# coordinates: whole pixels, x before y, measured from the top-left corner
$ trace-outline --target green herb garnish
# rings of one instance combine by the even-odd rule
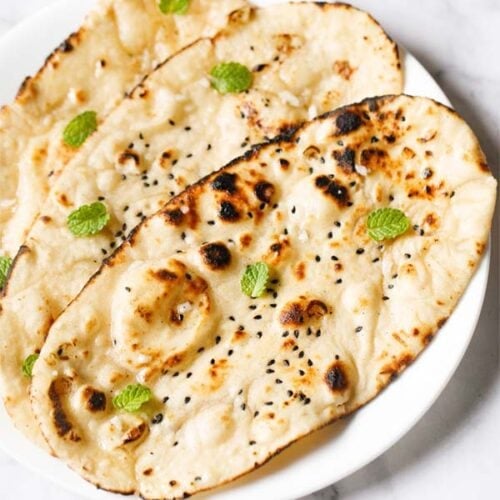
[[[144,404],[151,400],[153,396],[151,390],[146,386],[139,384],[132,384],[134,385],[129,385],[112,400],[115,408],[130,412],[137,412],[142,406]]]
[[[159,7],[160,11],[165,14],[179,14],[181,15],[186,13],[188,9],[189,5],[189,0],[160,0]]]
[[[76,148],[80,147],[86,140],[97,128],[97,114],[93,111],[86,111],[79,115],[69,122],[63,132],[63,140],[66,145]]]
[[[266,289],[269,277],[269,269],[266,263],[262,262],[259,262],[255,264],[247,266],[245,271],[241,279],[241,290],[250,297],[255,298],[262,296]]]
[[[4,256],[5,257],[0,257],[0,290],[4,285],[6,281],[8,273],[12,264],[12,259],[8,257]]]
[[[369,236],[376,241],[380,241],[388,239],[393,239],[405,233],[410,226],[410,221],[406,215],[401,210],[392,208],[383,208],[371,212],[368,217],[367,226]]]
[[[214,66],[210,73],[212,87],[222,94],[231,93],[238,93],[247,90],[252,85],[252,74],[246,66],[236,62],[227,62]]]
[[[110,216],[105,205],[100,202],[95,202],[89,205],[83,205],[69,215],[67,219],[67,224],[70,231],[76,236],[82,237],[94,235],[100,232],[107,224],[109,222]]]
[[[22,365],[22,372],[27,378],[31,378],[34,365],[38,359],[40,355],[35,353],[28,356],[24,361]]]

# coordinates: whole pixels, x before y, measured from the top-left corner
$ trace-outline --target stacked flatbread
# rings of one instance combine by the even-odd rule
[[[187,16],[162,15],[156,2],[145,0],[103,1],[82,30],[62,45],[35,80],[28,81],[14,105],[2,111],[6,126],[0,129],[0,162],[20,167],[6,186],[2,227],[5,250],[13,254],[26,235],[3,292],[0,314],[0,382],[6,407],[18,428],[41,444],[43,435],[51,450],[88,480],[108,490],[154,498],[176,498],[220,485],[260,465],[285,446],[325,424],[350,413],[369,401],[417,356],[448,317],[472,275],[487,241],[497,187],[473,133],[453,111],[428,99],[399,96],[375,97],[301,124],[317,115],[370,96],[402,93],[402,78],[397,47],[370,16],[345,4],[287,4],[261,9],[245,7],[228,15],[242,1],[191,1]],[[76,237],[68,227],[68,216],[81,206],[100,201],[111,218],[104,229],[94,236]],[[210,76],[212,68],[231,60],[251,69],[251,87],[240,93],[218,93]],[[411,227],[394,239],[374,242],[367,227],[370,214],[381,208],[398,209]],[[60,140],[67,121],[83,110],[98,111],[99,127],[78,150],[64,146]],[[269,273],[260,292],[248,298],[240,280],[257,264]],[[136,407],[117,403],[132,383],[146,398]],[[146,79],[143,74],[197,36],[210,34],[225,26],[214,38],[200,38],[158,66]],[[23,361],[39,352],[32,379],[22,374]],[[70,79],[77,64],[83,65],[82,78]]]
[[[402,79],[397,49],[377,23],[365,13],[343,4],[285,4],[263,9],[241,10],[233,14],[226,30],[213,39],[201,39],[166,62],[147,79],[102,123],[60,175],[17,257],[5,290],[0,318],[0,380],[6,408],[19,428],[34,439],[39,434],[28,401],[29,380],[21,371],[23,360],[41,349],[50,326],[98,267],[103,257],[109,256],[143,218],[157,211],[175,194],[245,151],[249,146],[297,125],[312,113],[323,112],[368,95],[401,92]],[[67,217],[76,208],[101,199],[112,217],[105,231],[91,238],[76,238],[67,228]],[[222,95],[212,88],[207,76],[217,63],[235,60],[253,70],[253,85],[247,92]]]

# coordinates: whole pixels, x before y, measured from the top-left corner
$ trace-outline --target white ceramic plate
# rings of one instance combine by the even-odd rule
[[[210,498],[227,499],[282,499],[297,498],[332,484],[359,469],[383,453],[415,425],[441,393],[458,366],[472,337],[480,312],[487,283],[490,255],[488,251],[455,311],[430,346],[402,376],[372,402],[353,416],[323,429],[293,445],[263,467],[226,487],[210,492]],[[13,98],[22,79],[39,68],[47,54],[71,32],[77,28],[95,0],[61,0],[19,25],[0,40],[0,103],[7,103]],[[24,465],[72,491],[93,499],[117,499],[115,495],[97,490],[55,459],[48,456],[29,442],[14,428],[0,403],[0,447]],[[403,55],[405,75],[405,93],[428,96],[449,105],[449,101],[433,79],[414,57],[407,53]],[[254,2],[262,5],[278,2],[266,0]]]

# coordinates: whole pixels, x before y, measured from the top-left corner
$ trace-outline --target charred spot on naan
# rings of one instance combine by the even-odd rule
[[[235,173],[223,172],[221,174],[217,175],[211,183],[211,188],[215,191],[225,192],[231,195],[235,194],[238,190],[236,183],[238,177]]]
[[[107,402],[105,393],[94,388],[90,386],[85,386],[82,391],[82,397],[85,404],[86,409],[93,413],[98,412],[105,411]]]
[[[349,174],[353,173],[355,170],[355,151],[347,146],[345,149],[340,151],[335,149],[332,154],[334,159],[336,160],[338,165],[344,173]]]
[[[73,425],[68,416],[64,408],[64,399],[69,395],[71,388],[71,382],[68,378],[60,377],[53,380],[50,385],[48,391],[48,395],[52,408],[52,421],[58,435],[62,438],[66,438],[76,443],[82,439],[75,430]]]
[[[324,380],[327,386],[332,393],[342,393],[350,387],[350,383],[348,375],[348,371],[344,363],[340,360],[336,360],[327,370],[324,377]]]
[[[205,264],[208,267],[212,270],[215,271],[226,269],[231,263],[231,252],[224,243],[220,242],[216,242],[203,245],[200,249],[200,253]]]
[[[348,189],[344,186],[339,181],[329,177],[325,175],[321,175],[316,177],[314,181],[316,188],[323,192],[327,197],[332,199],[341,207],[345,207],[351,205]]]
[[[335,134],[336,136],[347,135],[359,129],[363,125],[363,121],[359,114],[353,111],[346,110],[337,115],[335,121],[336,129]]]
[[[279,316],[280,323],[285,326],[301,326],[305,324],[309,324],[332,312],[330,308],[322,301],[318,299],[312,299],[301,296],[297,300],[287,303],[282,309]]]

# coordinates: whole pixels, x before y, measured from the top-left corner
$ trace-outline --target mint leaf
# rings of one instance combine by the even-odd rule
[[[12,259],[8,257],[4,256],[6,257],[0,257],[0,290],[4,285],[6,281],[8,273],[12,264]]]
[[[86,111],[79,115],[69,122],[63,132],[63,139],[64,143],[71,147],[77,148],[81,146],[86,140],[97,128],[97,114],[93,111]]]
[[[246,66],[236,62],[227,62],[214,66],[210,73],[212,87],[222,94],[231,93],[238,93],[247,90],[252,85],[252,74]]]
[[[259,262],[255,264],[247,266],[247,267],[241,279],[241,290],[250,297],[255,298],[262,296],[266,289],[269,277],[269,269],[266,263],[262,262]]]
[[[113,404],[117,409],[121,409],[128,412],[134,412],[139,410],[143,404],[147,403],[153,397],[151,390],[147,387],[140,384],[132,384],[134,385],[129,385],[121,392],[113,398]]]
[[[110,216],[105,205],[100,202],[96,202],[89,205],[83,205],[69,215],[67,219],[67,224],[69,229],[74,235],[79,237],[90,236],[99,233],[107,224],[109,222]]]
[[[165,14],[179,14],[181,15],[186,13],[188,9],[189,5],[189,0],[160,0],[159,7],[160,11]]]
[[[31,378],[34,365],[38,359],[40,355],[35,353],[28,356],[24,361],[22,365],[22,371],[23,375],[29,378]]]
[[[380,241],[388,239],[393,239],[405,233],[410,226],[410,221],[401,210],[392,208],[383,208],[371,212],[368,217],[367,226],[369,236],[376,241]]]

